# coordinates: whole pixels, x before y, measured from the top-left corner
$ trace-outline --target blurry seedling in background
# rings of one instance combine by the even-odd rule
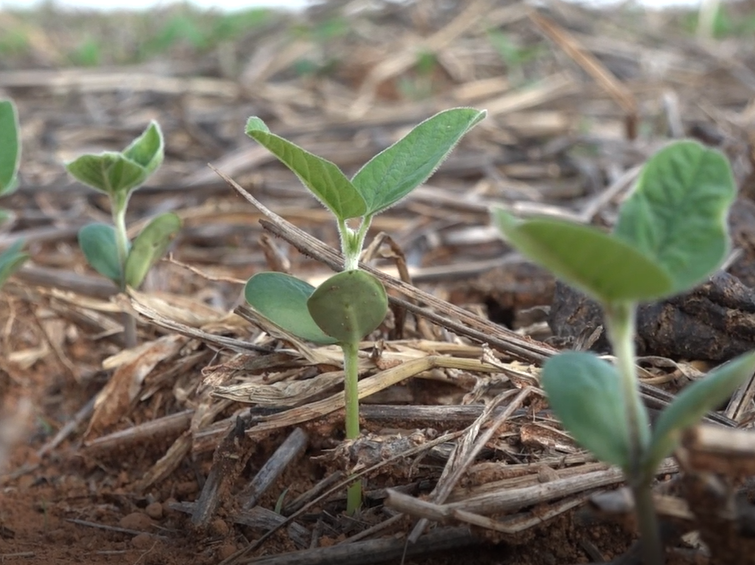
[[[663,563],[664,554],[650,488],[658,465],[675,450],[683,431],[728,398],[755,370],[755,353],[743,354],[683,390],[660,416],[653,429],[639,393],[634,344],[636,307],[639,302],[663,299],[688,290],[705,281],[720,265],[729,251],[727,214],[736,192],[728,160],[720,153],[689,140],[670,144],[647,161],[633,193],[620,208],[618,222],[610,235],[594,227],[544,217],[519,221],[499,207],[492,211],[494,222],[513,247],[550,270],[559,278],[598,301],[604,310],[605,325],[616,361],[613,365],[587,352],[565,352],[547,360],[542,371],[542,384],[554,412],[577,441],[601,460],[621,467],[633,492],[645,564],[652,565]]]
[[[21,149],[18,116],[15,106],[11,100],[0,100],[0,196],[11,194],[18,186],[17,173],[20,160]],[[28,259],[28,255],[22,251],[23,241],[18,241],[0,254],[0,288],[11,275]],[[8,219],[11,214],[6,210],[0,209],[0,223]]]
[[[272,133],[260,118],[252,117],[247,122],[246,133],[272,153],[295,174],[320,202],[332,212],[337,222],[344,259],[344,271],[333,276],[316,288],[293,276],[276,272],[258,273],[247,282],[244,295],[249,304],[263,316],[295,336],[319,344],[340,344],[344,354],[346,433],[347,440],[359,437],[358,370],[359,342],[382,323],[388,308],[387,295],[381,282],[371,274],[357,269],[366,234],[374,216],[394,205],[429,178],[463,136],[485,116],[485,112],[469,108],[457,108],[441,112],[418,125],[404,137],[369,161],[349,180],[335,164],[319,157]],[[348,489],[347,512],[354,513],[361,503],[361,483],[357,482]]]
[[[131,194],[143,184],[162,162],[164,153],[163,137],[157,122],[152,122],[144,132],[124,150],[120,152],[109,151],[98,154],[84,154],[66,165],[68,172],[80,182],[108,195],[114,224],[93,223],[83,227],[78,234],[79,245],[92,268],[115,283],[122,292],[128,287],[138,288],[154,263],[161,258],[170,243],[181,228],[181,219],[171,212],[161,214],[152,219],[133,241],[129,241],[125,221],[128,202]],[[132,316],[124,313],[124,332],[126,347],[136,346],[136,323]]]

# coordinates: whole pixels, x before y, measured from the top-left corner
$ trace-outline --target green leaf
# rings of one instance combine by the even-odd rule
[[[114,197],[119,193],[131,191],[141,185],[148,176],[145,168],[133,161],[116,152],[105,152],[98,154],[87,154],[79,157],[73,161],[66,164],[67,171],[79,181],[97,190]]]
[[[0,195],[8,194],[14,190],[16,186],[16,176],[20,159],[21,148],[19,136],[19,127],[18,118],[15,106],[11,100],[0,100]]]
[[[152,265],[163,256],[167,248],[180,230],[182,224],[181,220],[176,214],[169,212],[153,218],[134,240],[126,260],[125,269],[125,281],[127,285],[136,288],[140,286]]]
[[[486,116],[486,112],[470,108],[456,108],[441,112],[419,124],[404,137],[377,155],[361,168],[351,181],[367,203],[367,214],[373,215],[393,205],[403,198],[415,188],[427,180],[448,155],[463,136]]]
[[[686,387],[661,414],[655,425],[650,446],[643,469],[647,473],[652,472],[663,459],[671,454],[677,446],[684,430],[698,423],[707,412],[714,409],[729,398],[736,388],[746,381],[755,371],[755,351],[742,355],[717,368],[700,380]]]
[[[644,167],[635,190],[621,208],[615,231],[616,236],[635,247],[665,269],[673,279],[673,287],[668,294],[675,294],[688,290],[705,280],[721,263],[728,253],[729,243],[727,224],[727,212],[736,195],[736,188],[728,161],[723,154],[693,141],[680,141],[669,145],[654,155]]]
[[[263,121],[256,117],[249,117],[246,127],[246,134],[262,145],[272,153],[284,164],[295,173],[302,183],[319,199],[321,203],[333,212],[336,217],[342,220],[363,216],[367,210],[365,201],[351,182],[335,164],[311,153],[283,138],[271,133]]]
[[[118,254],[115,231],[111,225],[99,223],[94,223],[85,226],[79,230],[78,237],[79,245],[87,261],[94,270],[120,286],[121,282],[121,269]]]
[[[492,213],[494,222],[510,244],[526,256],[552,271],[556,276],[605,304],[618,301],[647,301],[666,295],[672,287],[671,279],[664,269],[654,264],[652,260],[622,241],[593,227],[555,219],[533,219],[522,221],[518,220],[502,209],[493,207]]]
[[[122,155],[142,167],[148,175],[152,174],[159,166],[162,162],[164,157],[164,141],[162,132],[158,123],[152,120],[145,131],[126,148],[122,151]]]
[[[333,344],[337,341],[324,333],[314,321],[307,308],[307,301],[315,290],[313,286],[293,276],[276,272],[263,272],[255,275],[247,281],[245,288],[245,297],[248,303],[258,312],[285,330],[298,337],[319,344]]]
[[[324,332],[342,343],[357,343],[381,324],[387,312],[388,304],[386,292],[381,282],[371,274],[358,270],[349,270],[335,275],[324,282],[316,289],[307,302],[307,306],[313,319]]]
[[[630,464],[630,443],[619,375],[615,367],[591,354],[580,352],[566,352],[550,358],[544,365],[542,372],[542,383],[550,404],[556,415],[578,443],[590,451],[600,460],[628,469]]]
[[[29,257],[29,255],[21,251],[24,242],[19,240],[0,254],[0,288],[7,280]]]

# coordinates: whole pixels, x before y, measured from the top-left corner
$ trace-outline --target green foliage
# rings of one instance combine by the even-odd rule
[[[247,120],[246,133],[276,156],[279,160],[295,173],[299,179],[338,219],[343,220],[363,216],[366,211],[366,205],[363,198],[349,180],[335,164],[315,155],[272,133],[263,121],[255,116]]]
[[[429,177],[446,157],[463,135],[484,117],[485,113],[467,108],[457,108],[440,113],[420,124],[403,138],[368,162],[350,181],[334,163],[315,155],[271,132],[261,119],[252,116],[246,123],[246,133],[272,153],[295,174],[317,199],[333,213],[338,226],[344,258],[344,271],[333,276],[316,288],[294,277],[279,273],[259,273],[246,283],[245,296],[248,303],[263,316],[297,337],[318,343],[340,343],[344,356],[346,423],[346,438],[353,439],[359,435],[358,374],[358,343],[367,335],[379,327],[388,310],[388,299],[382,283],[372,275],[358,269],[358,262],[367,230],[374,215],[392,206]],[[353,513],[361,502],[361,484],[357,481],[348,488],[347,511]],[[357,218],[362,222],[357,229],[350,228],[345,221]]]
[[[125,204],[127,200],[125,196],[143,184],[149,176],[162,162],[164,150],[162,133],[157,122],[152,122],[145,131],[131,144],[121,152],[108,151],[97,154],[88,154],[80,156],[66,165],[67,170],[74,178],[96,190],[103,192],[112,198],[117,197]]]
[[[591,354],[582,352],[566,352],[550,359],[544,364],[542,372],[542,384],[553,410],[578,442],[597,456],[601,460],[614,464],[625,470],[629,469],[629,433],[624,411],[620,377],[615,367]]]
[[[78,243],[89,265],[100,274],[111,280],[120,286],[122,279],[122,267],[118,259],[118,252],[115,229],[110,225],[99,223],[93,223],[80,228],[78,235]]]
[[[306,282],[287,274],[274,272],[263,272],[255,275],[249,279],[245,286],[245,299],[254,309],[283,329],[296,336],[318,344],[331,344],[336,343],[336,339],[324,333],[312,318],[306,305],[315,288]]]
[[[14,103],[10,100],[0,100],[0,196],[12,193],[18,187],[17,176],[21,152],[20,131],[18,117]],[[22,251],[23,241],[18,241],[0,254],[0,288],[11,274],[21,267],[24,262],[30,257]],[[11,215],[8,211],[0,209],[0,222]]]
[[[655,264],[652,260],[630,245],[595,228],[561,220],[545,219],[518,220],[500,208],[494,208],[492,212],[495,224],[514,247],[547,268],[564,281],[604,303],[626,300],[648,300],[668,294],[671,288],[671,280],[666,271]]]
[[[731,396],[732,392],[746,381],[755,371],[755,351],[742,355],[710,372],[707,376],[684,389],[662,413],[655,426],[650,447],[647,452],[644,468],[653,469],[676,448],[684,430],[694,425],[710,410],[715,408]]]
[[[722,262],[729,250],[727,219],[728,210],[735,197],[736,187],[727,159],[717,150],[709,149],[694,141],[682,141],[668,146],[657,153],[644,167],[634,192],[622,206],[614,232],[617,237],[631,245],[651,259],[671,276],[674,284],[670,294],[677,294],[693,287],[706,279]]]
[[[538,58],[544,51],[543,46],[525,47],[521,47],[512,39],[510,35],[495,29],[488,30],[488,39],[506,65],[509,71],[518,70],[523,65],[530,61]]]
[[[415,188],[427,180],[449,154],[463,136],[485,117],[485,113],[471,108],[457,108],[441,112],[419,124],[401,139],[374,157],[357,172],[352,181],[355,187],[367,204],[367,214],[372,215],[382,212],[402,199]]]
[[[15,106],[11,100],[0,100],[0,196],[9,194],[15,190],[17,183],[16,177],[20,160],[21,148],[19,133],[19,125],[17,113]]]
[[[366,335],[377,329],[385,317],[388,307],[387,295],[382,283],[371,274],[358,270],[351,270],[336,274],[320,285],[312,294],[307,302],[307,307],[315,323],[328,335],[343,343],[357,343]]]
[[[648,161],[630,198],[622,205],[614,232],[608,235],[594,228],[551,219],[517,220],[499,208],[492,211],[493,220],[508,241],[522,253],[553,271],[555,275],[597,299],[603,306],[609,338],[617,358],[616,368],[587,353],[563,353],[548,361],[543,368],[543,386],[555,413],[577,441],[601,460],[621,466],[639,500],[647,500],[651,481],[658,464],[674,450],[683,431],[730,396],[731,392],[755,372],[755,353],[746,354],[710,373],[707,377],[684,390],[663,412],[651,435],[646,411],[639,397],[634,352],[634,318],[638,301],[662,298],[685,291],[706,279],[721,264],[730,246],[726,218],[736,192],[729,164],[722,154],[690,140],[669,144]],[[662,562],[662,549],[653,508],[637,503],[638,516],[644,536],[645,563]]]
[[[102,61],[102,48],[99,42],[91,36],[88,36],[81,41],[73,52],[69,56],[72,63],[77,66],[90,67],[94,67],[100,65]]]
[[[73,177],[92,188],[109,195],[115,225],[93,224],[83,227],[79,233],[79,244],[89,264],[99,273],[112,280],[123,290],[128,286],[137,287],[141,284],[150,268],[163,254],[180,229],[182,220],[176,215],[169,212],[153,218],[131,244],[128,239],[125,223],[126,208],[131,193],[139,188],[164,160],[164,141],[160,126],[152,121],[142,134],[120,153],[112,151],[83,155],[67,164],[67,169]]]
[[[0,253],[0,288],[11,275],[11,274],[21,267],[24,262],[30,257],[22,251],[23,243],[24,242],[19,240],[9,248]]]
[[[181,220],[176,214],[170,212],[154,217],[135,239],[128,253],[125,265],[125,283],[129,286],[136,288],[140,286],[153,264],[162,257],[170,244],[181,229]]]

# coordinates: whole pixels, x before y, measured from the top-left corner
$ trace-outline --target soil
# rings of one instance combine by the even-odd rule
[[[560,210],[600,225],[610,224],[627,183],[620,180],[680,127],[728,153],[744,200],[753,179],[752,91],[740,79],[753,59],[751,42],[733,37],[723,46],[692,40],[681,25],[687,14],[628,14],[617,28],[616,12],[561,5],[541,12],[585,43],[636,104],[634,114],[610,95],[537,17],[515,2],[384,2],[372,11],[334,0],[299,16],[279,17],[236,40],[203,49],[181,41],[159,57],[127,67],[117,54],[138,52],[144,29],[167,18],[193,16],[188,7],[161,10],[134,28],[85,15],[62,15],[47,7],[34,15],[0,12],[0,34],[15,28],[29,31],[30,49],[0,61],[0,92],[18,103],[24,146],[20,190],[1,203],[17,215],[0,233],[0,249],[23,237],[32,260],[0,290],[0,486],[0,560],[4,563],[170,564],[261,563],[399,563],[418,514],[400,517],[386,502],[390,488],[427,503],[435,486],[463,466],[445,504],[446,520],[432,520],[425,530],[434,542],[402,560],[408,565],[544,565],[590,563],[638,563],[635,529],[626,507],[607,516],[590,503],[593,493],[620,492],[621,481],[587,484],[579,490],[465,518],[458,505],[487,493],[514,495],[551,482],[610,471],[576,448],[550,412],[537,383],[538,367],[557,348],[593,339],[596,317],[561,334],[547,325],[556,283],[548,274],[513,255],[488,226],[488,207],[502,202],[527,210]],[[310,384],[339,370],[337,351],[292,342],[241,311],[243,282],[259,270],[286,270],[316,282],[331,272],[317,250],[259,223],[262,215],[205,166],[209,160],[280,216],[330,246],[339,246],[332,220],[278,163],[242,134],[247,116],[262,115],[273,129],[352,172],[411,126],[440,109],[461,104],[491,109],[489,120],[468,135],[429,184],[376,220],[370,239],[382,230],[393,237],[371,263],[394,275],[408,263],[413,287],[391,287],[392,313],[364,347],[363,382],[374,377],[377,390],[363,400],[362,439],[352,444],[343,440],[343,412],[333,399],[339,386]],[[156,265],[139,292],[126,297],[88,268],[75,242],[78,228],[92,221],[110,221],[106,198],[70,180],[61,163],[84,152],[124,148],[151,118],[159,121],[166,135],[167,159],[154,178],[131,198],[128,221],[137,229],[159,211],[176,210],[185,224],[168,257]],[[747,221],[754,205],[745,199],[732,220],[738,254],[726,280],[726,300],[716,301],[716,341],[706,338],[709,319],[681,304],[687,327],[712,350],[698,356],[671,347],[658,351],[646,337],[645,401],[656,410],[705,368],[734,354],[714,344],[730,343],[737,352],[751,347],[752,244]],[[663,516],[669,535],[669,563],[750,563],[750,505],[742,496],[747,477],[718,477],[713,497],[704,470],[687,468],[697,503],[685,504],[675,465],[659,478],[657,491],[679,504]],[[334,488],[295,514],[297,496],[307,496],[328,478],[364,470],[365,505],[357,516],[345,516],[344,488]],[[66,68],[67,49],[76,44],[79,25],[113,47],[101,68]],[[244,507],[295,428],[304,431],[307,440],[249,508]],[[731,428],[752,426],[752,393],[710,421]],[[124,353],[120,322],[124,310],[138,315],[140,349]],[[427,365],[390,386],[380,386],[379,376],[426,359]],[[675,60],[663,77],[639,62]],[[710,546],[679,537],[699,527]],[[738,46],[737,65],[730,65],[726,45]],[[411,45],[433,54],[418,63]],[[501,37],[512,39],[518,63]],[[266,537],[284,515],[291,520]],[[719,297],[713,282],[701,291]],[[356,545],[355,535],[376,545]]]

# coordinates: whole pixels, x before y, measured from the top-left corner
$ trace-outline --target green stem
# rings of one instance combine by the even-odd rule
[[[356,230],[349,227],[344,219],[338,219],[338,227],[341,240],[342,251],[344,258],[344,271],[354,270],[358,269],[358,265],[367,232],[371,223],[372,216],[366,216],[361,219],[360,227]]]
[[[636,356],[634,343],[636,304],[628,302],[605,305],[607,335],[612,345],[621,384],[624,402],[624,411],[627,424],[630,455],[630,467],[624,470],[635,497],[635,509],[639,527],[644,561],[648,565],[662,565],[664,558],[657,517],[653,504],[650,480],[642,466],[650,440],[649,421],[647,411],[642,403],[639,388],[639,381],[636,371]]]
[[[652,490],[650,486],[647,482],[642,482],[632,488],[633,495],[635,503],[635,512],[640,533],[640,546],[643,562],[647,565],[663,565],[665,558],[657,515],[654,506],[652,496]]]
[[[112,212],[115,229],[116,245],[121,274],[120,285],[121,293],[126,290],[125,272],[126,262],[129,250],[129,243],[125,220],[126,210],[126,204],[120,205],[116,202],[112,202],[113,211]],[[124,329],[124,342],[126,348],[130,348],[135,347],[137,343],[136,320],[129,313],[124,312],[122,318]]]
[[[347,439],[358,439],[360,432],[358,386],[358,359],[359,343],[342,343],[341,346],[344,354],[345,402],[345,423]],[[347,494],[347,514],[354,514],[361,505],[362,491],[361,481],[357,481],[349,486]]]

